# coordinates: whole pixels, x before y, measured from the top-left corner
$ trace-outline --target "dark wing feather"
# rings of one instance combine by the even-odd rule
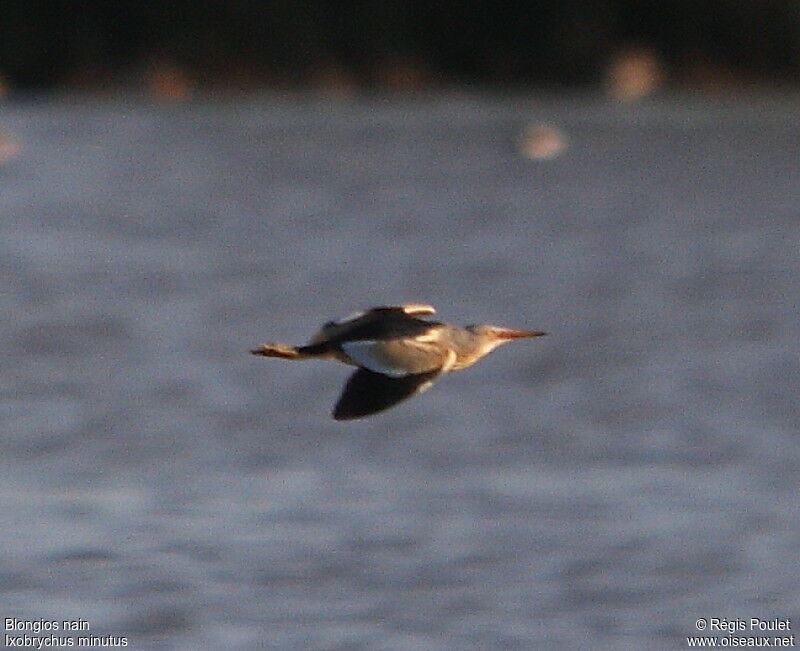
[[[350,324],[330,339],[330,343],[339,343],[347,341],[376,340],[400,337],[411,337],[427,332],[434,323],[422,320],[397,310],[375,310]]]
[[[437,325],[437,322],[424,321],[395,307],[382,307],[370,309],[356,318],[336,323],[327,323],[322,329],[312,340],[311,345],[318,343],[336,344],[347,341],[353,341],[415,336],[424,333],[433,325]]]
[[[440,369],[424,373],[404,376],[399,378],[392,378],[360,367],[348,380],[334,409],[333,414],[334,419],[341,420],[353,419],[371,415],[389,408],[410,397],[423,388],[425,384],[433,381],[440,374]]]
[[[375,308],[355,320],[326,326],[312,339],[312,343],[299,349],[301,353],[309,355],[317,355],[341,349],[342,344],[348,342],[397,339],[402,338],[412,338],[427,333],[433,328],[440,327],[442,323],[422,320],[392,308]]]
[[[401,332],[407,335],[419,334],[420,323],[426,323],[412,317],[419,315],[427,315],[435,313],[434,307],[426,304],[406,304],[397,306],[382,306],[370,308],[361,312],[338,321],[330,321],[324,324],[318,332],[309,340],[309,346],[329,342],[336,343],[348,340],[353,336],[357,340],[373,337],[384,338],[392,332]]]

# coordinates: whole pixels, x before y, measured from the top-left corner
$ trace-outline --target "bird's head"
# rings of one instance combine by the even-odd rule
[[[516,329],[493,325],[469,325],[466,329],[472,333],[484,346],[487,352],[502,344],[515,339],[537,337],[546,335],[547,333],[539,331],[524,330]]]

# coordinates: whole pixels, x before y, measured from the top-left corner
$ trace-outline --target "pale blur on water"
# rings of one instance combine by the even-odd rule
[[[324,102],[306,98],[254,97],[153,108],[140,101],[27,100],[2,105],[0,128],[19,143],[17,155],[0,166],[1,319],[0,618],[88,619],[95,634],[126,635],[133,649],[370,648],[393,649],[684,648],[698,617],[800,618],[800,442],[798,436],[800,241],[800,98],[664,99],[629,107],[580,98],[456,95]],[[546,329],[550,338],[508,345],[468,371],[447,377],[427,394],[371,420],[336,424],[328,415],[348,369],[325,363],[292,364],[253,358],[246,351],[261,340],[303,341],[320,322],[367,305],[406,300],[430,301],[446,320]],[[535,163],[516,152],[517,134],[535,120],[563,129],[569,146],[559,158]]]

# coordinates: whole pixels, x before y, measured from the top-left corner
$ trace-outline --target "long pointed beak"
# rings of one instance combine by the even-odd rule
[[[497,328],[493,334],[500,339],[507,339],[526,338],[544,336],[548,333],[540,331],[521,330],[506,328]]]

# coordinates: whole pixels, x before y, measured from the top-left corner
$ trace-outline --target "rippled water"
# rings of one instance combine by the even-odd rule
[[[93,634],[128,636],[130,649],[375,648],[387,649],[684,648],[698,617],[799,617],[800,451],[798,444],[800,167],[799,99],[758,97],[712,102],[677,97],[624,107],[584,97],[450,95],[324,102],[304,97],[253,96],[154,108],[138,100],[32,99],[3,104],[0,128],[19,148],[0,168],[1,349],[0,618],[86,619]],[[472,369],[446,377],[425,395],[370,420],[337,424],[328,413],[349,370],[330,363],[291,364],[246,354],[260,340],[302,341],[323,321],[372,304],[408,300],[433,302],[443,319],[545,329],[551,337],[505,346]],[[552,123],[566,134],[568,147],[554,160],[534,162],[518,154],[515,138],[528,123]]]

